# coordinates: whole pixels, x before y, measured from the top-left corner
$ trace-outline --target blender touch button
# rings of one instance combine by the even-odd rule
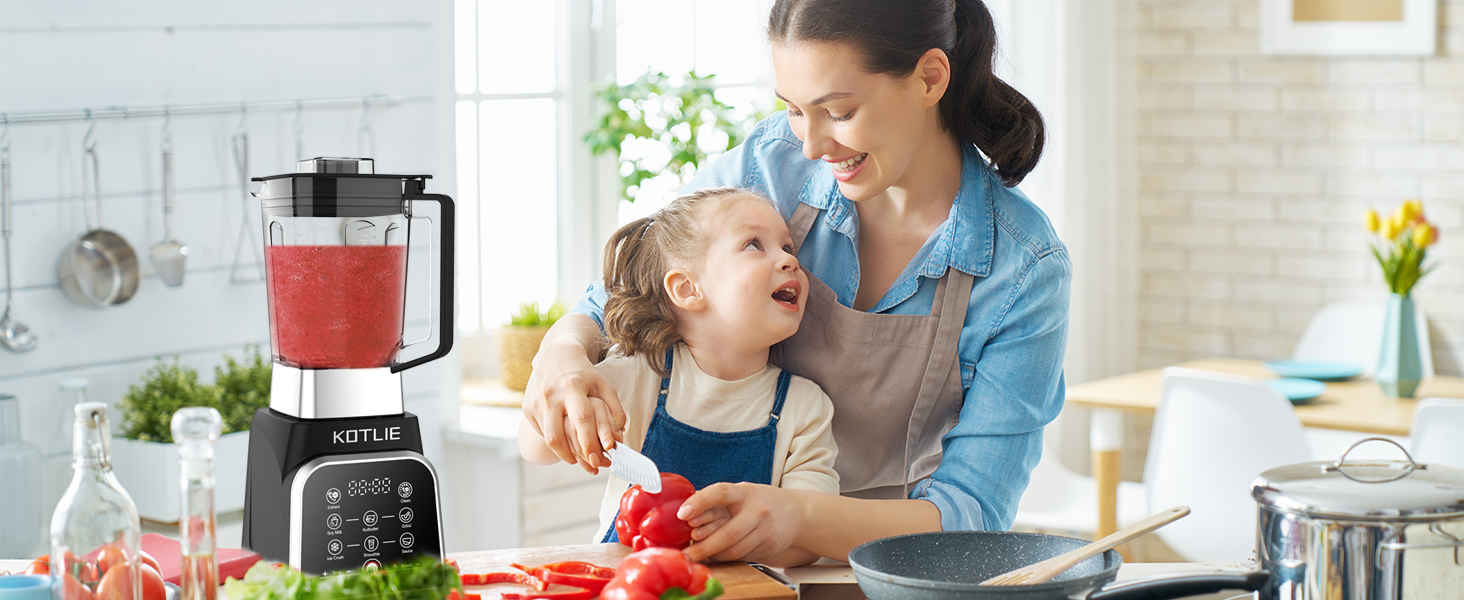
[[[368,572],[374,572],[378,571],[381,567],[381,562],[375,559],[373,559],[366,561],[363,566],[363,569]]]
[[[331,539],[328,544],[328,550],[331,555],[339,555],[343,549],[343,545],[341,541],[337,539]]]
[[[340,529],[342,522],[341,517],[337,514],[329,514],[327,521],[327,525],[329,529]]]
[[[326,493],[326,498],[329,504],[335,504],[339,502],[341,496],[340,491],[336,488],[330,488]]]
[[[400,544],[402,548],[411,548],[414,543],[414,538],[413,534],[409,533],[402,533],[399,539]]]
[[[398,518],[401,523],[410,523],[414,516],[413,511],[409,508],[402,508],[399,512]]]
[[[364,547],[367,552],[375,552],[377,549],[379,544],[378,539],[374,536],[370,536],[365,539],[364,543]]]
[[[378,521],[378,514],[374,511],[367,511],[363,516],[363,523],[367,526],[375,526]]]
[[[408,482],[402,482],[398,487],[398,492],[399,496],[403,498],[409,498],[412,494],[412,485]]]

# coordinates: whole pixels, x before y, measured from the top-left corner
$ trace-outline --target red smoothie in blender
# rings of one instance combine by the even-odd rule
[[[401,343],[404,302],[406,246],[351,246],[273,245],[266,248],[272,338],[275,353],[282,362],[302,368],[373,368],[389,366]]]

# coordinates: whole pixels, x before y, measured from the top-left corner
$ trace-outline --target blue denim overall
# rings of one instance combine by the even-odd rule
[[[653,460],[661,471],[679,474],[687,478],[698,490],[719,482],[746,482],[771,484],[773,461],[777,440],[777,425],[792,375],[785,370],[779,374],[774,404],[767,425],[755,429],[733,432],[706,431],[676,420],[665,409],[672,368],[673,349],[668,349],[666,356],[666,372],[661,381],[656,410],[641,448],[641,453]],[[601,542],[620,542],[612,520],[612,525]]]

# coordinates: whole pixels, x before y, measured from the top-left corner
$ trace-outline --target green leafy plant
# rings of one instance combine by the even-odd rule
[[[223,418],[222,433],[248,430],[254,414],[259,408],[268,406],[271,368],[262,356],[258,346],[245,347],[245,358],[241,361],[225,355],[225,365],[215,368],[215,383],[206,384],[199,381],[199,374],[195,369],[181,365],[176,356],[169,362],[159,358],[156,364],[145,373],[140,384],[129,386],[118,407],[122,415],[122,437],[148,442],[172,443],[171,417],[178,409],[193,406],[217,408]]]
[[[567,314],[568,310],[563,304],[556,302],[542,311],[536,301],[521,303],[518,309],[510,318],[509,325],[517,327],[548,327],[553,325],[558,319]]]
[[[740,143],[749,127],[764,115],[760,112],[741,118],[732,107],[716,98],[712,83],[714,75],[699,76],[693,71],[674,79],[661,72],[649,72],[627,86],[608,84],[596,92],[602,111],[598,126],[584,137],[594,155],[613,152],[620,161],[623,199],[633,202],[642,182],[668,172],[675,174],[684,184],[686,176],[694,174],[697,167],[706,161],[709,152],[724,152]],[[670,157],[664,165],[651,164],[644,158],[625,158],[622,151],[625,142],[632,139],[652,140],[663,145]],[[712,130],[726,136],[725,145],[707,138]]]

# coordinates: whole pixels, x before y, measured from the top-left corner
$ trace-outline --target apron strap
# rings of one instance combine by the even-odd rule
[[[945,275],[941,278],[940,289],[933,303],[932,314],[941,313],[931,354],[909,422],[907,432],[923,432],[936,403],[939,399],[958,354],[959,335],[964,323],[971,291],[974,281],[973,276],[949,266]],[[905,453],[905,466],[907,470],[911,467],[910,456],[914,453],[915,436],[907,434]],[[908,483],[903,491],[908,498],[909,487]],[[904,478],[907,482],[911,475],[908,471]]]
[[[783,407],[791,380],[791,374],[786,370],[781,370],[778,379],[774,406],[772,410],[768,424],[770,426],[775,426],[779,420],[781,411]]]
[[[661,381],[657,402],[657,407],[664,411],[666,403],[670,379],[672,371],[672,362],[674,347],[666,349],[665,370],[666,372]]]
[[[796,254],[801,247],[820,211],[810,205],[800,202],[788,222],[789,231],[793,239]]]

